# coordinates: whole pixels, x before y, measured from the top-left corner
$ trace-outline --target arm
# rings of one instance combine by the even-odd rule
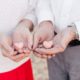
[[[52,13],[50,5],[49,0],[37,0],[37,2],[35,12],[37,17],[38,23],[38,27],[36,28],[38,28],[34,34],[34,40],[33,49],[36,49],[39,45],[39,43],[43,43],[44,41],[51,40],[53,38],[54,34],[54,17]]]

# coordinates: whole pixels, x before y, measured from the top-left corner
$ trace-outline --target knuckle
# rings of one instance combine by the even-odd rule
[[[36,32],[34,35],[34,38],[38,37],[39,35],[40,34]]]
[[[60,45],[57,46],[60,51],[61,52],[62,52],[66,49],[65,48],[64,46],[60,44]]]

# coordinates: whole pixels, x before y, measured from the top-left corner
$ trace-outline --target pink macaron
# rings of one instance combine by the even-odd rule
[[[53,44],[53,42],[51,41],[44,41],[43,44],[44,47],[47,48],[51,48]]]

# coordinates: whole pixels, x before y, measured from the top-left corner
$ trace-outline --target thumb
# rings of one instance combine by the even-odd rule
[[[23,48],[24,44],[24,40],[20,33],[16,32],[14,32],[12,38],[13,36],[13,44],[14,48],[18,50],[19,49]]]
[[[39,36],[38,38],[35,34],[34,36],[33,43],[33,50],[37,48],[39,43]]]
[[[12,52],[13,50],[12,46],[11,48],[12,43],[12,39],[8,36],[3,36],[0,43],[3,48],[9,52]]]
[[[17,50],[19,50],[23,48],[24,47],[24,43],[22,42],[17,42],[13,44],[14,48]]]
[[[20,33],[13,33],[13,37],[12,35],[13,39],[13,41],[14,43],[23,41],[23,39]]]
[[[34,35],[30,34],[27,39],[28,44],[27,42],[28,46],[28,47],[31,51],[32,48],[33,42],[33,36]]]

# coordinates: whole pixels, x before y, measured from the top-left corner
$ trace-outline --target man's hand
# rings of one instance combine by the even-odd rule
[[[33,46],[33,49],[36,49],[38,47],[39,43],[41,43],[45,41],[50,40],[53,38],[54,34],[54,28],[51,22],[47,21],[44,22],[42,22],[38,27],[36,31],[35,29],[34,36],[33,42],[34,40],[33,44],[34,42]]]
[[[53,47],[49,49],[43,48],[38,48],[37,47],[36,52],[38,52],[38,54],[42,56],[44,58],[51,58],[49,57],[54,56],[58,53],[60,53],[64,51],[67,47],[70,42],[71,41],[75,39],[76,34],[74,30],[75,29],[73,29],[71,27],[64,29],[64,30],[56,35],[53,39]],[[44,57],[45,56],[47,57]]]

